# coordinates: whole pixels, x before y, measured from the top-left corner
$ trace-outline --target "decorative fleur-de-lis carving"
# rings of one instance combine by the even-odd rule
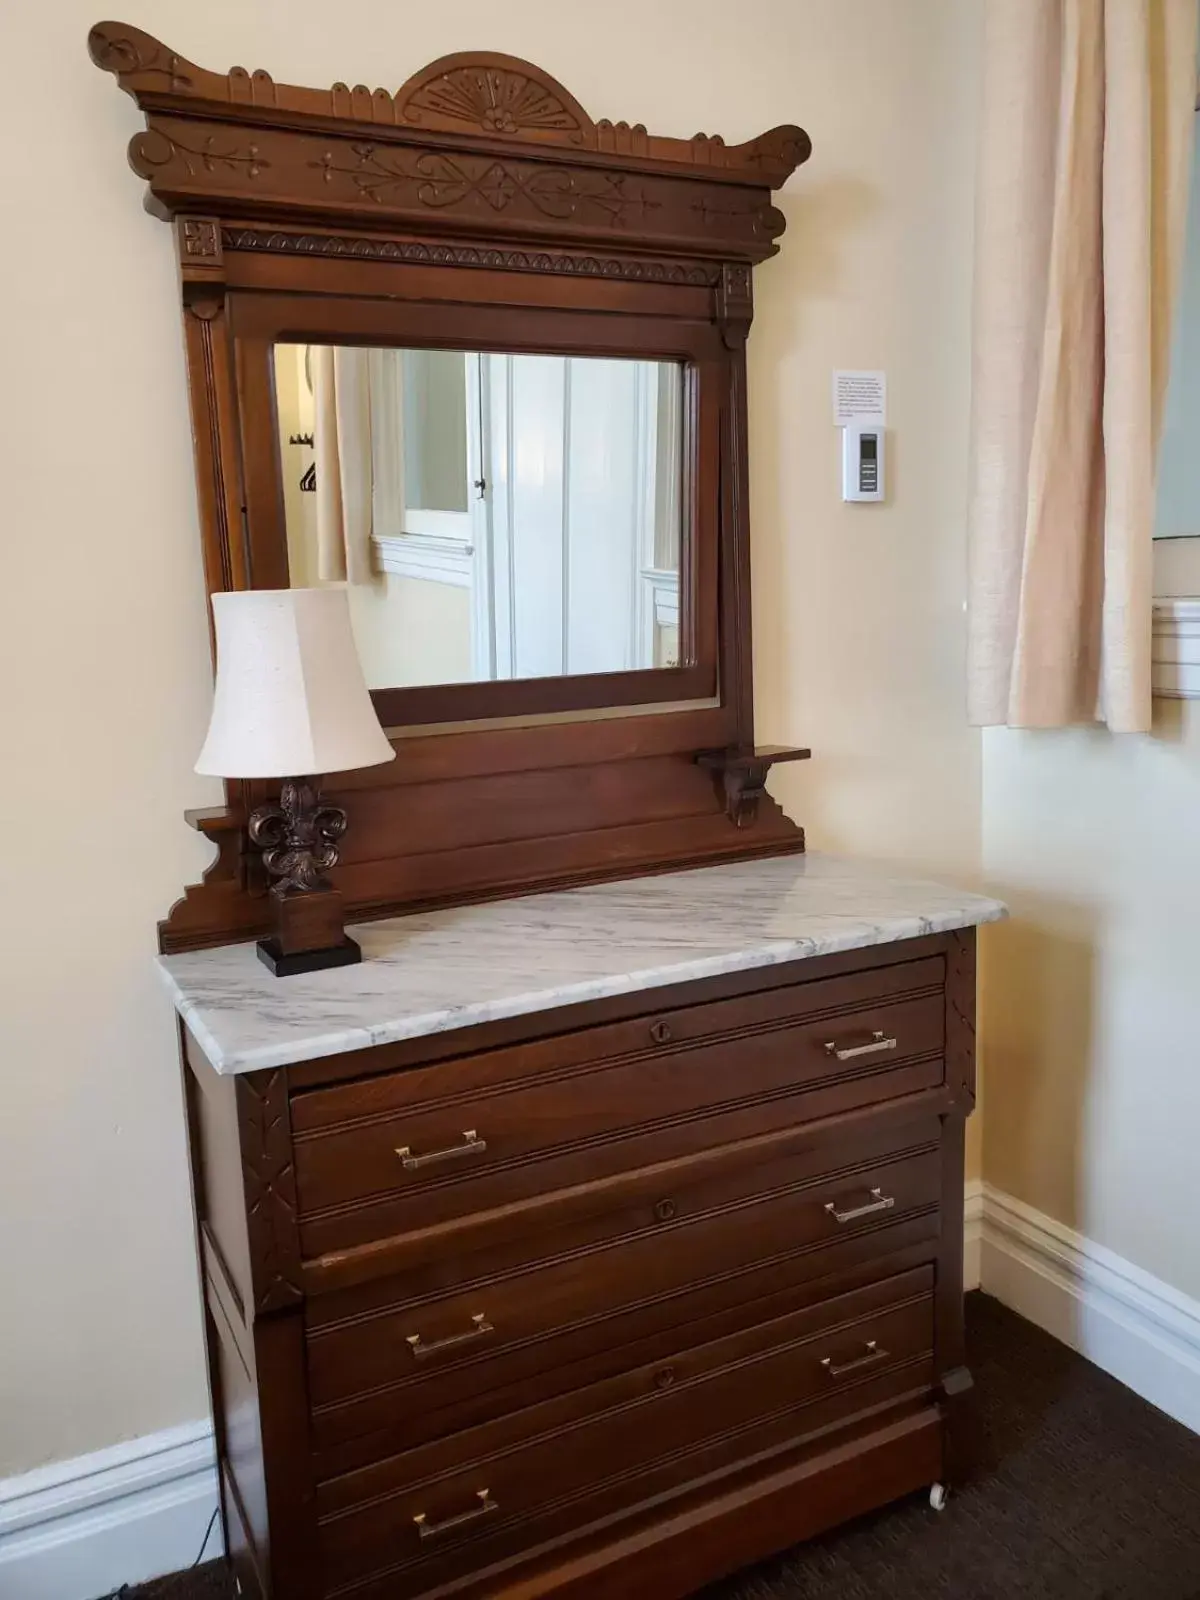
[[[251,840],[262,848],[264,866],[275,881],[271,893],[281,899],[291,891],[311,891],[329,887],[325,874],[338,864],[337,842],[345,832],[348,817],[342,808],[321,803],[315,786],[304,780],[288,780],[283,783],[279,805],[259,807],[250,817],[248,829]]]

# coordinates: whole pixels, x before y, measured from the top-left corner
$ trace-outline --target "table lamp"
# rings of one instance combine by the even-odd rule
[[[248,830],[272,879],[273,935],[258,942],[258,955],[277,977],[360,962],[361,947],[345,935],[341,897],[325,876],[338,861],[337,842],[346,830],[346,811],[321,802],[318,775],[381,764],[396,755],[377,719],[353,640],[347,592],[337,588],[216,592],[212,597],[218,666],[210,726],[195,770],[224,778],[282,778],[279,803],[258,807],[249,818]]]

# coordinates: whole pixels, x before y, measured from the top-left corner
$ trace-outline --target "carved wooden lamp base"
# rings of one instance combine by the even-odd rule
[[[315,780],[295,779],[283,782],[279,804],[260,807],[249,818],[250,839],[263,847],[263,860],[269,874],[278,880],[271,888],[275,933],[257,943],[258,956],[276,976],[293,975],[359,963],[362,959],[360,946],[345,934],[342,897],[324,875],[338,862],[337,840],[344,834],[348,820],[344,809],[322,803]]]
[[[276,976],[293,975],[360,963],[362,958],[361,949],[357,942],[345,934],[341,896],[336,890],[328,887],[277,897],[273,892],[275,932],[272,936],[259,940],[256,947],[259,958]]]

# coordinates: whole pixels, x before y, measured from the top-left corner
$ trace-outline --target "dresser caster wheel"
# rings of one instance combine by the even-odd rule
[[[929,1497],[930,1507],[937,1512],[942,1512],[946,1507],[949,1496],[949,1489],[945,1484],[938,1482],[931,1486]]]

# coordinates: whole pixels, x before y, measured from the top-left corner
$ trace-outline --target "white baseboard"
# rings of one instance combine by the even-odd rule
[[[195,1560],[218,1498],[212,1431],[206,1419],[0,1482],[0,1600],[96,1600],[126,1583],[135,1584],[187,1567]],[[1200,1433],[1200,1305],[1127,1261],[991,1186],[973,1179],[965,1191],[964,1280],[967,1289],[980,1287],[1076,1350],[1185,1425]],[[222,1552],[219,1524],[208,1539],[206,1558]]]
[[[218,1498],[212,1429],[207,1420],[166,1430],[0,1482],[0,1600],[96,1600],[126,1583],[135,1584],[188,1567],[196,1558]],[[219,1521],[208,1539],[206,1558],[222,1553]]]
[[[1057,1221],[987,1184],[981,1195],[980,1280],[982,1289],[1071,1347],[1190,1429],[1200,1433],[1200,1303]]]

